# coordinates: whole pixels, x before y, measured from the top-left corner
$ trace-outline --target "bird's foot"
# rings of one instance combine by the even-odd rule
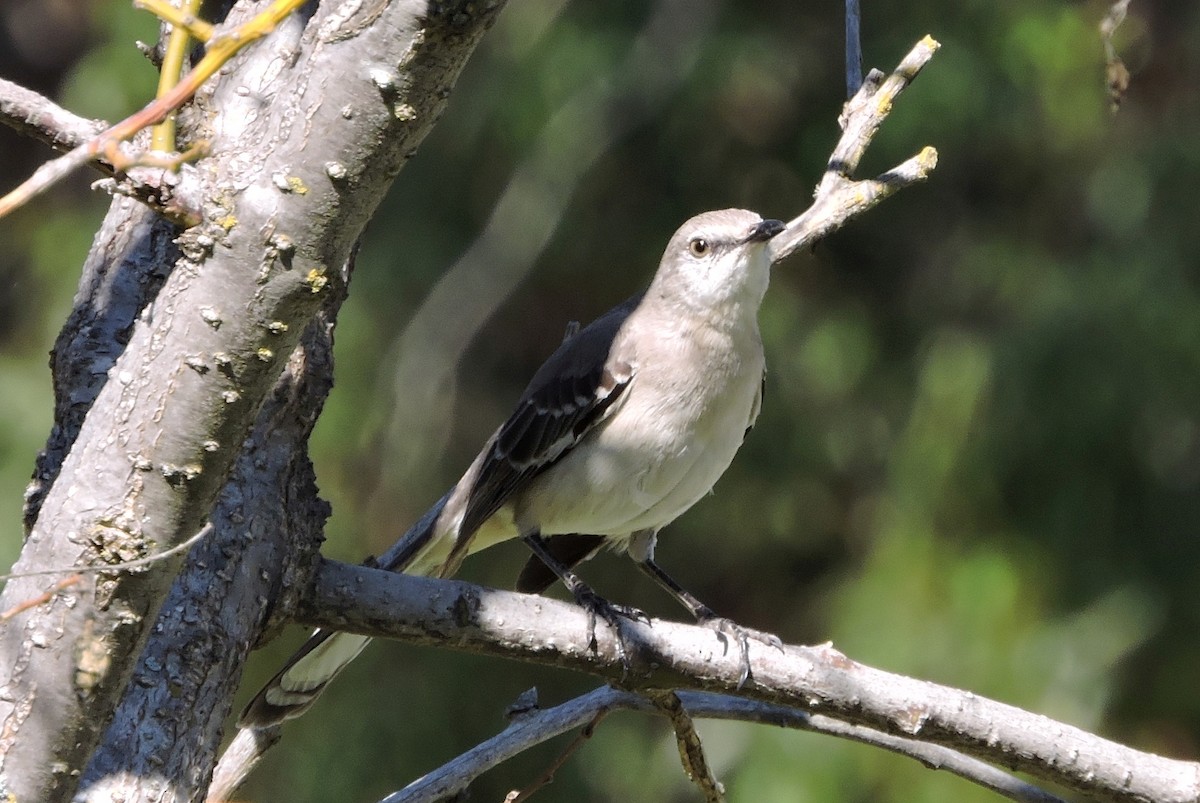
[[[614,603],[602,597],[586,585],[581,584],[573,590],[576,601],[588,614],[587,634],[589,650],[595,655],[599,649],[595,633],[596,622],[598,618],[604,621],[613,631],[617,653],[622,665],[624,676],[629,674],[631,666],[621,625],[623,621],[629,620],[649,623],[650,619],[645,612],[635,607]]]
[[[715,631],[726,645],[726,650],[731,642],[737,645],[740,655],[740,668],[737,689],[741,689],[750,677],[749,642],[752,639],[773,648],[782,650],[782,641],[776,636],[766,632],[744,627],[727,618],[718,616],[709,609],[703,609],[697,617],[698,623]]]

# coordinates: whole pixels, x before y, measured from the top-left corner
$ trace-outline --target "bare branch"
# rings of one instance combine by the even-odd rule
[[[232,29],[222,30],[210,39],[204,56],[187,75],[169,90],[139,111],[110,127],[58,158],[40,166],[30,178],[0,199],[0,218],[48,189],[76,169],[102,156],[110,163],[122,162],[120,144],[144,128],[160,122],[192,98],[202,85],[246,46],[269,34],[299,5],[302,0],[273,0],[259,13]],[[187,220],[189,226],[199,222],[197,218]],[[128,164],[117,164],[123,170]]]
[[[39,94],[4,79],[0,79],[0,122],[27,136],[37,139],[60,151],[71,150],[95,136],[106,127],[106,123],[77,116]]]
[[[937,159],[932,148],[874,180],[854,182],[845,177],[853,170],[899,93],[911,82],[936,49],[936,43],[926,37],[886,81],[877,71],[848,106],[846,131],[830,161],[830,166],[812,208],[772,241],[773,259],[782,259],[798,247],[834,229],[850,217],[866,210],[898,189],[924,177]],[[403,387],[436,394],[443,402],[453,381],[447,369],[457,363],[451,356],[462,348],[471,327],[447,333],[445,320],[450,317],[469,322],[487,314],[497,294],[474,292],[470,294],[479,310],[463,310],[461,294],[448,292],[452,277],[463,271],[473,274],[487,267],[471,284],[475,289],[483,282],[497,284],[498,267],[528,260],[496,260],[496,253],[505,251],[496,231],[525,230],[527,236],[516,238],[522,248],[534,247],[546,239],[553,226],[541,219],[538,230],[529,235],[527,215],[511,218],[502,200],[486,232],[455,269],[439,284],[443,298],[428,303],[405,335],[438,344],[432,350],[444,357],[430,361],[428,348],[404,350],[420,369],[422,381],[397,383]],[[680,7],[665,2],[649,24],[630,60],[630,68],[659,61],[667,42],[678,48]],[[409,550],[429,519],[438,515],[445,496],[379,560],[381,565],[398,565],[397,557]],[[552,182],[547,176],[531,183],[543,200],[563,199],[570,183],[563,185],[564,168],[557,167]],[[575,115],[596,116],[593,103],[579,99],[566,107]],[[221,762],[256,762],[260,756],[250,748],[222,758]],[[404,409],[428,409],[446,415],[447,404],[410,403]],[[249,766],[226,766],[219,771],[234,778],[249,773]],[[515,187],[526,182],[512,182],[505,199],[528,198],[529,188],[518,193]],[[600,151],[596,149],[570,159],[571,164],[584,165]],[[421,437],[412,438],[413,421],[404,421],[404,430],[417,444],[429,440]],[[695,7],[685,11],[693,27],[700,25]],[[533,161],[527,169],[536,174],[546,171],[546,166]],[[430,381],[428,364],[437,363],[433,370],[441,373],[441,380]],[[453,306],[455,315],[428,313]],[[402,365],[397,374],[404,377],[416,369]],[[640,76],[652,71],[637,69],[632,72]],[[481,262],[476,257],[485,251],[488,257]],[[418,430],[438,428],[417,424]],[[512,207],[526,208],[529,203],[523,202]],[[437,328],[436,334],[421,331]],[[445,299],[455,297],[452,305]],[[439,289],[430,298],[437,299]]]
[[[586,613],[572,605],[548,599],[486,589],[461,582],[412,577],[324,561],[299,615],[302,623],[563,667],[606,677],[633,689],[670,688],[733,692],[740,678],[740,660],[711,629],[657,620],[624,623],[622,631],[630,668],[626,675],[612,631],[597,627],[595,652],[588,649]],[[740,694],[747,698],[814,711],[845,722],[926,741],[1031,774],[1100,799],[1119,801],[1186,801],[1200,795],[1200,764],[1169,759],[1127,748],[1074,727],[969,693],[884,672],[857,663],[827,645],[818,647],[787,646],[779,651],[752,640],[748,645],[752,676]]]
[[[554,775],[579,748],[592,737],[598,724],[602,721],[609,711],[608,707],[600,707],[577,735],[559,754],[541,775],[522,789],[511,791],[505,798],[505,803],[522,803],[553,780]]]
[[[0,78],[0,122],[67,153],[40,166],[35,173],[51,185],[82,165],[89,164],[108,176],[114,175],[114,166],[103,158],[95,159],[87,156],[88,145],[106,129],[107,123],[80,118],[40,95]],[[124,171],[122,180],[109,179],[99,185],[108,192],[132,197],[148,205],[174,222],[189,225],[199,221],[201,183],[190,165],[184,165],[179,169],[134,164],[134,148],[128,143],[117,143],[113,148],[132,164]]]
[[[769,245],[773,260],[779,261],[803,246],[810,245],[839,228],[850,219],[866,211],[899,189],[926,178],[936,165],[937,153],[930,147],[872,181],[855,181],[850,178],[899,94],[912,82],[938,49],[939,44],[928,36],[921,40],[886,79],[878,70],[872,70],[854,97],[848,102],[840,120],[844,131],[829,160],[826,171],[815,192],[814,202],[810,208],[790,222],[784,232],[772,239]]]
[[[831,735],[865,743],[916,759],[932,769],[943,769],[1021,803],[1063,803],[1061,799],[990,765],[947,748],[883,733],[793,708],[708,692],[680,691],[676,694],[690,717],[748,722]],[[572,729],[593,723],[606,712],[621,709],[653,714],[662,712],[641,694],[604,686],[551,708],[527,710],[504,731],[387,797],[383,803],[415,803],[446,799],[464,791],[474,779],[512,757]],[[239,733],[229,751],[234,751],[239,742],[253,738]]]

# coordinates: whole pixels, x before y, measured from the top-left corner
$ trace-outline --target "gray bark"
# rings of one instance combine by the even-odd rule
[[[125,561],[177,545],[202,528],[223,492],[216,530],[193,555],[158,628],[152,627],[183,561],[160,561],[133,572],[105,572],[15,616],[0,635],[5,658],[0,667],[0,787],[20,800],[69,800],[153,630],[170,640],[146,655],[132,690],[148,684],[189,704],[193,731],[169,745],[125,725],[150,709],[149,698],[128,700],[86,778],[92,787],[139,767],[160,773],[169,754],[183,795],[201,798],[228,693],[200,689],[210,668],[222,689],[236,683],[245,651],[264,625],[267,592],[288,582],[268,551],[244,556],[245,545],[265,539],[282,519],[245,520],[246,488],[270,475],[264,496],[274,504],[292,492],[314,504],[300,514],[319,523],[323,510],[312,496],[306,461],[294,449],[316,407],[304,404],[262,408],[272,389],[322,398],[325,388],[304,384],[304,353],[288,360],[320,311],[331,315],[344,292],[344,272],[352,245],[391,181],[435,122],[467,57],[496,16],[501,3],[428,5],[412,2],[328,3],[290,19],[236,60],[196,104],[212,152],[199,166],[205,182],[205,222],[179,236],[178,259],[169,251],[169,229],[117,201],[109,229],[128,242],[99,238],[72,317],[56,349],[57,421],[28,502],[30,533],[14,572]],[[37,598],[55,579],[35,576],[11,581],[0,597],[0,610]],[[226,484],[257,419],[259,430],[231,485]],[[231,15],[241,22],[254,10],[247,2]],[[217,666],[191,664],[220,655]],[[298,370],[277,387],[282,370]],[[194,755],[175,756],[185,744]]]
[[[942,747],[1062,785],[1090,799],[1136,803],[1186,803],[1200,799],[1200,764],[1144,753],[1086,732],[1078,728],[968,692],[881,671],[852,660],[832,647],[771,646],[756,639],[749,640],[750,680],[742,687],[740,656],[715,629],[660,620],[621,622],[622,651],[610,627],[597,625],[595,650],[588,641],[588,614],[577,606],[556,600],[485,588],[458,581],[416,577],[322,560],[297,616],[301,623],[582,671],[597,675],[630,691],[669,689],[734,693],[742,698],[808,712],[872,730]]]
[[[204,800],[226,719],[247,657],[279,608],[290,609],[311,571],[330,508],[318,495],[306,444],[331,385],[333,324],[344,294],[328,296],[325,310],[313,321],[261,412],[210,517],[214,530],[193,547],[161,610],[153,633],[137,664],[133,678],[83,777],[80,797],[89,800],[140,800],[171,801]]]

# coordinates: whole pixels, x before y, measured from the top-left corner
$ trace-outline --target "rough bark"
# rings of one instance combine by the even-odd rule
[[[139,660],[132,681],[84,775],[81,793],[89,800],[134,800],[174,801],[203,800],[226,719],[247,656],[260,637],[274,608],[269,602],[293,605],[291,589],[300,588],[311,570],[329,508],[319,497],[305,445],[331,386],[334,312],[344,298],[328,298],[328,308],[312,323],[270,399],[265,404],[212,514],[213,531],[192,549],[160,612],[153,634]]]
[[[236,60],[198,103],[212,152],[199,166],[206,182],[204,222],[181,235],[176,263],[154,260],[144,288],[119,300],[128,323],[98,333],[87,329],[78,313],[59,342],[59,359],[69,361],[63,344],[99,336],[100,361],[67,371],[74,377],[59,385],[61,422],[38,469],[39,487],[30,498],[30,533],[14,572],[121,562],[178,545],[204,526],[267,397],[308,326],[330,298],[342,294],[343,266],[358,235],[391,181],[438,118],[461,68],[501,4],[410,2],[328,3],[294,16]],[[19,800],[61,800],[70,798],[133,670],[182,561],[160,561],[135,572],[112,572],[60,591],[50,601],[20,613],[0,635],[5,660],[0,668],[0,785]],[[5,610],[42,594],[51,581],[35,576],[11,581],[0,598]],[[196,556],[191,585],[219,584],[222,568]],[[78,303],[102,309],[98,294],[84,283]],[[255,10],[248,2],[233,9],[237,22]],[[147,664],[149,675],[164,684],[164,673]],[[165,278],[154,294],[154,276]]]

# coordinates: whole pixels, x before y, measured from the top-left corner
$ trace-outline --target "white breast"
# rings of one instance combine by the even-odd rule
[[[545,534],[582,533],[622,536],[644,529],[656,530],[671,522],[707,494],[731,463],[757,408],[764,363],[756,329],[737,342],[727,334],[710,333],[699,343],[693,333],[673,343],[664,338],[655,354],[640,354],[638,371],[618,411],[590,434],[559,463],[535,480],[515,504],[515,519],[520,527],[538,527]],[[680,365],[707,366],[703,374],[679,369]]]

